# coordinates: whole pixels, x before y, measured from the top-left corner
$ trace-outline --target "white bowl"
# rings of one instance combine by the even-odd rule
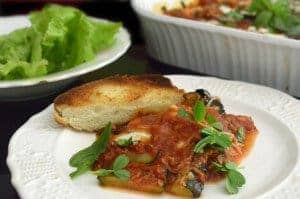
[[[160,3],[165,2],[171,4],[179,0],[131,0],[132,6],[139,16],[145,37],[148,52],[150,56],[162,62],[181,67],[204,73],[232,79],[241,80],[265,85],[276,88],[296,96],[300,96],[300,41],[292,39],[271,35],[250,32],[196,21],[168,16],[154,12],[152,9]]]
[[[121,28],[119,32],[116,37],[117,39],[114,45],[109,48],[99,52],[97,56],[92,60],[88,62],[67,70],[36,78],[23,79],[19,80],[0,81],[0,101],[17,101],[37,98],[50,95],[59,91],[67,87],[71,83],[75,81],[78,76],[94,71],[103,67],[113,62],[123,55],[127,51],[131,44],[129,32],[125,28]],[[30,26],[30,22],[28,20],[26,16],[13,16],[9,17],[0,17],[0,34],[6,34],[12,31],[23,27]],[[96,20],[107,21],[100,19],[94,19]]]

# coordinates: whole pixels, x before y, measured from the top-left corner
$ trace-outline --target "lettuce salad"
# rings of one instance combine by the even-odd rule
[[[120,23],[101,22],[92,20],[82,12],[75,8],[56,5],[51,5],[44,7],[42,11],[31,12],[29,18],[31,23],[31,27],[20,29],[6,35],[0,36],[0,80],[9,80],[31,78],[45,75],[68,69],[93,59],[98,52],[113,45],[116,39],[115,36],[121,26]]]

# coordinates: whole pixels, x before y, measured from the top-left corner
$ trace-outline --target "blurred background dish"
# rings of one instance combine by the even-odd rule
[[[138,15],[142,26],[149,55],[161,62],[203,73],[231,79],[240,80],[261,84],[276,88],[295,96],[300,96],[300,80],[298,76],[300,73],[300,41],[274,35],[255,33],[211,24],[203,22],[180,18],[167,16],[159,13],[159,9],[165,4],[170,5],[177,3],[177,0],[169,0],[165,1],[159,0],[132,0],[131,5]]]
[[[25,79],[15,80],[0,80],[0,99],[3,100],[18,101],[23,100],[21,101],[52,95],[50,94],[56,93],[64,89],[73,82],[79,76],[98,69],[104,67],[104,66],[113,62],[123,55],[128,49],[130,45],[130,38],[129,34],[125,28],[120,28],[120,29],[116,36],[116,42],[110,47],[98,52],[96,57],[90,61],[75,67],[62,71],[39,77]],[[6,34],[16,29],[22,28],[30,25],[27,16],[12,16],[8,17],[0,17],[0,34]]]

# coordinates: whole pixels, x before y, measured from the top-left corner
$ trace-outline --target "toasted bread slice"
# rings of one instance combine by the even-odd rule
[[[54,100],[55,118],[57,122],[65,126],[69,126],[75,129],[92,132],[102,129],[108,122],[112,122],[113,125],[120,125],[125,123],[140,114],[143,114],[151,112],[158,112],[166,110],[171,105],[180,103],[183,99],[183,95],[184,91],[177,88],[172,85],[169,79],[159,75],[144,75],[140,76],[115,76],[92,82],[72,89],[60,95]]]

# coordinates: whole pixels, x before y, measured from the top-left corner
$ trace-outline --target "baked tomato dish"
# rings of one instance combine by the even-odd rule
[[[270,34],[284,37],[288,37],[298,39],[300,38],[300,34],[299,27],[300,23],[299,10],[299,3],[294,3],[293,1],[283,0],[187,0],[181,0],[180,5],[168,6],[162,6],[161,9],[162,13],[166,15],[183,18],[200,21],[204,21],[216,25],[221,25],[241,29],[252,32],[256,32],[264,34]]]
[[[167,192],[175,195],[189,197],[199,197],[206,183],[213,182],[226,178],[226,190],[231,194],[236,193],[246,182],[245,177],[241,174],[237,165],[247,154],[253,143],[258,132],[251,117],[227,114],[219,98],[213,97],[206,90],[200,89],[195,92],[183,94],[183,101],[179,104],[170,106],[168,110],[158,113],[151,113],[138,115],[127,123],[113,126],[109,123],[98,137],[96,142],[90,147],[79,152],[72,157],[70,164],[76,167],[76,159],[89,157],[92,162],[91,170],[98,178],[101,186],[114,187],[120,187],[144,192],[157,193]],[[73,173],[73,177],[80,173],[80,169]]]

